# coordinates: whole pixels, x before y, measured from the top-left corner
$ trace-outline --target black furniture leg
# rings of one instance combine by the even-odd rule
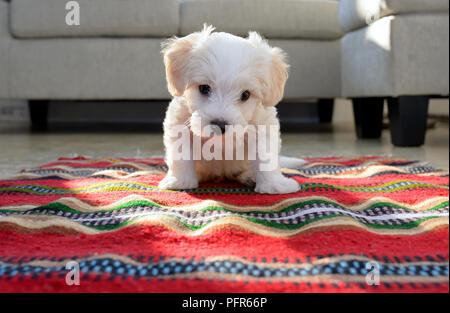
[[[319,99],[317,102],[318,108],[319,123],[331,123],[332,121],[334,105],[334,99]]]
[[[388,98],[388,105],[390,125],[392,143],[396,146],[419,146],[424,144],[426,131],[426,125],[428,113],[429,96],[401,96],[394,98]]]
[[[383,114],[384,98],[374,97],[369,98],[352,98],[353,108],[357,137],[362,139],[375,138],[379,138],[381,135]]]
[[[48,107],[49,101],[45,100],[29,100],[28,103],[32,130],[39,131],[43,131],[47,129],[48,123]]]

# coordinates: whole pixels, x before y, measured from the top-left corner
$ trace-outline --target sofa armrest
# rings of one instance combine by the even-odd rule
[[[449,0],[364,0],[340,0],[338,8],[339,21],[342,28],[346,33],[355,29],[364,27],[385,16],[392,15],[414,13],[445,12],[449,11]]]
[[[10,37],[9,26],[9,4],[9,0],[0,0],[0,38]]]
[[[0,98],[7,98],[10,96],[9,89],[10,82],[9,80],[10,74],[9,53],[10,55],[11,36],[9,30],[9,6],[10,4],[4,1],[0,1],[0,70]]]

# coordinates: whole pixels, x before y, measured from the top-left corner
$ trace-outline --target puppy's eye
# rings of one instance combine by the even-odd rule
[[[249,99],[250,95],[250,92],[247,90],[245,91],[241,94],[240,100],[241,98],[241,101],[245,101]]]
[[[199,92],[203,95],[209,95],[211,91],[211,87],[208,85],[199,85]]]

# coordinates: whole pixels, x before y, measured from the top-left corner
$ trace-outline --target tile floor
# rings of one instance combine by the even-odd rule
[[[51,131],[45,134],[31,133],[28,129],[28,123],[2,122],[0,126],[0,177],[4,178],[12,175],[23,168],[29,168],[55,160],[58,156],[67,156],[82,155],[92,157],[148,157],[163,154],[162,134],[136,131],[131,132],[81,131],[77,132],[69,131]],[[443,169],[449,170],[449,132],[448,123],[438,123],[435,128],[428,130],[425,145],[421,147],[407,148],[393,147],[390,142],[390,135],[388,130],[384,130],[380,140],[356,140],[353,124],[348,122],[340,122],[319,130],[283,134],[282,154],[293,156],[331,156],[390,155],[411,159],[427,161]]]

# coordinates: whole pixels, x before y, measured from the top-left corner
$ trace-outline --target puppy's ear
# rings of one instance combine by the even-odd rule
[[[286,61],[286,54],[280,48],[274,47],[270,47],[268,43],[256,32],[250,32],[248,38],[249,41],[254,45],[267,51],[269,55],[269,70],[267,76],[264,80],[263,101],[263,106],[275,106],[283,97],[285,84],[288,77],[288,70],[289,66]]]
[[[172,96],[182,96],[184,92],[188,82],[187,74],[190,56],[194,47],[198,41],[202,38],[209,36],[214,29],[214,27],[205,25],[201,32],[196,32],[181,38],[174,37],[162,43],[162,52],[164,56],[164,61],[166,72],[166,77],[169,91]]]
[[[288,76],[288,65],[285,60],[285,53],[281,49],[277,48],[271,48],[271,58],[270,77],[268,81],[268,89],[263,101],[263,106],[274,106],[280,102],[283,97],[285,84],[287,80]]]

